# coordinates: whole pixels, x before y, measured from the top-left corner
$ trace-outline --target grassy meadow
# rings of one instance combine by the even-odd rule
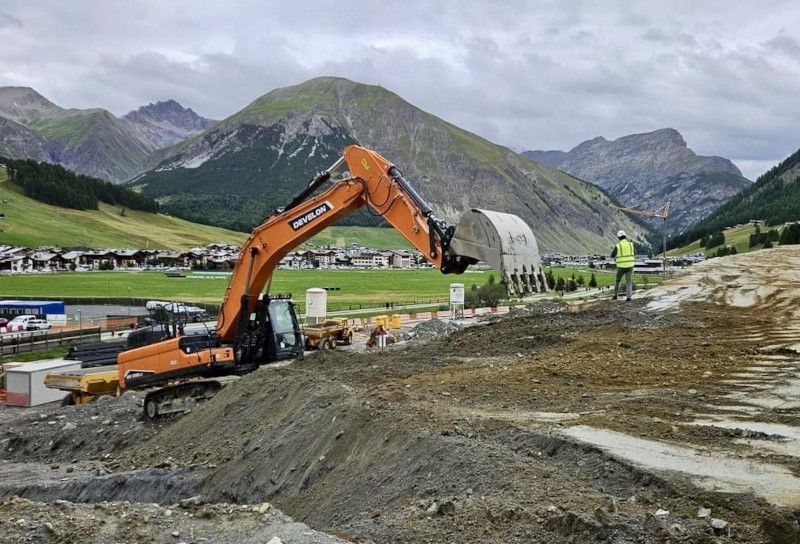
[[[49,274],[31,274],[4,276],[0,282],[0,297],[11,300],[15,297],[76,298],[94,299],[98,305],[110,300],[124,305],[128,299],[136,305],[143,305],[146,300],[171,300],[196,303],[219,304],[223,299],[229,276],[220,274],[186,272],[185,278],[169,278],[162,272],[144,272],[98,271]],[[474,271],[458,276],[441,274],[437,269],[419,270],[276,270],[270,291],[274,293],[291,293],[303,312],[305,303],[305,290],[314,287],[339,287],[328,292],[328,310],[383,306],[389,301],[396,305],[449,299],[449,284],[464,283],[467,288],[486,283],[491,272]]]
[[[0,282],[0,298],[8,300],[16,297],[84,299],[86,304],[115,304],[143,306],[147,300],[181,301],[188,303],[215,305],[222,302],[230,275],[223,273],[185,271],[186,278],[168,277],[162,272],[91,271],[50,274],[28,274],[3,276]],[[270,291],[274,293],[291,293],[301,312],[305,312],[305,291],[310,288],[339,288],[328,291],[328,307],[330,311],[384,307],[387,302],[397,306],[408,304],[446,304],[449,299],[449,287],[451,283],[463,283],[467,289],[487,283],[490,276],[499,279],[494,271],[470,270],[461,275],[445,275],[434,269],[396,270],[291,270],[283,269],[275,271]],[[587,286],[593,271],[553,268],[555,278],[583,275]],[[598,285],[613,285],[614,273],[594,271]],[[647,282],[657,282],[658,278],[648,278]]]
[[[163,214],[150,214],[101,203],[98,210],[74,210],[48,205],[26,197],[19,188],[7,182],[7,170],[0,168],[0,211],[5,215],[0,221],[0,244],[33,248],[44,246],[130,249],[161,248],[184,250],[217,242],[225,242],[240,245],[247,239],[248,234],[194,223]],[[334,226],[326,229],[309,241],[307,245],[319,247],[330,245],[344,246],[352,243],[376,249],[411,249],[412,247],[395,229],[389,228]]]
[[[747,224],[730,228],[723,231],[725,238],[725,245],[731,245],[736,247],[738,253],[745,253],[750,251],[749,244],[749,239],[750,235],[755,233],[755,226],[751,224]],[[704,253],[708,256],[714,255],[720,246],[716,246],[707,251],[705,248],[700,247],[700,241],[699,239],[687,245],[668,251],[668,255],[673,256],[677,256],[696,253]],[[778,227],[766,227],[762,225],[761,227],[762,233]]]

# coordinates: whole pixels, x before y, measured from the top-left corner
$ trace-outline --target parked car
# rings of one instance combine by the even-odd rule
[[[34,330],[45,330],[50,329],[52,325],[48,321],[44,319],[35,318],[28,321],[27,326],[27,330],[31,331]]]
[[[9,329],[20,329],[25,330],[31,320],[37,319],[36,315],[18,315],[11,319],[6,325]]]
[[[7,325],[8,321],[8,319],[1,317],[0,318],[0,327],[4,327]]]

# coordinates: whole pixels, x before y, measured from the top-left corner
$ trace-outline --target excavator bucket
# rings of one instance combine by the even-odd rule
[[[498,272],[512,296],[524,296],[537,292],[545,292],[548,287],[542,269],[540,255],[535,237],[529,225],[516,215],[480,209],[472,209],[462,214],[450,244],[450,251],[457,255],[475,258],[486,263]]]

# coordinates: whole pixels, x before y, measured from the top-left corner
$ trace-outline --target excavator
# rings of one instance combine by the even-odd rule
[[[329,169],[315,175],[306,187],[286,206],[278,210],[255,228],[242,248],[225,293],[213,332],[192,335],[176,333],[157,342],[121,352],[117,360],[117,392],[133,389],[148,389],[144,403],[145,418],[151,419],[170,413],[181,412],[211,396],[223,385],[226,377],[245,374],[264,364],[302,356],[304,344],[295,306],[290,296],[268,294],[272,275],[282,258],[296,246],[365,205],[396,229],[442,273],[461,274],[470,266],[482,260],[497,271],[513,296],[522,296],[547,290],[536,240],[529,226],[519,216],[474,208],[463,214],[457,226],[449,225],[439,218],[394,165],[375,151],[351,144]],[[333,175],[345,164],[348,172],[337,179]]]

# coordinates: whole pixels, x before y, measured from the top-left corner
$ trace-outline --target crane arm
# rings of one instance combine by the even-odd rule
[[[665,220],[668,218],[668,214],[670,205],[670,202],[667,202],[666,204],[657,210],[653,211],[641,210],[635,208],[631,208],[613,205],[614,204],[608,204],[611,208],[630,213],[641,215],[647,217],[653,217]]]

